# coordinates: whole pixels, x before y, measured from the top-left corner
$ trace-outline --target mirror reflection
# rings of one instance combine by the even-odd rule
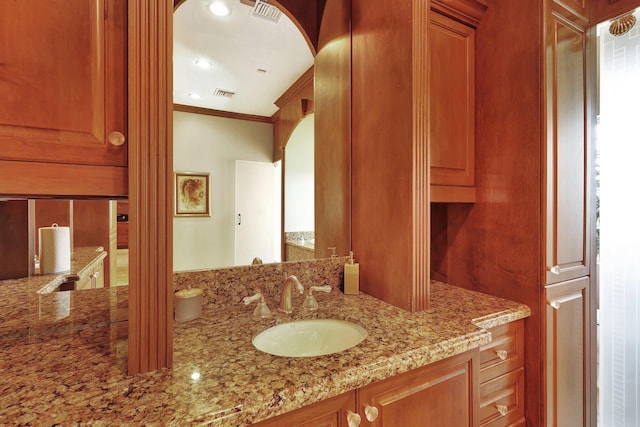
[[[2,223],[18,236],[12,240],[16,256],[11,262],[0,265],[0,279],[5,280],[30,278],[38,294],[60,291],[107,288],[128,285],[128,200],[25,199],[19,200],[5,200],[0,203],[0,212],[7,221]]]
[[[205,173],[210,175],[211,215],[206,217],[174,217],[174,272],[251,264],[256,257],[267,263],[289,260],[285,241],[302,242],[299,233],[303,233],[307,247],[313,242],[313,115],[306,111],[305,125],[296,127],[298,119],[289,120],[291,109],[302,109],[301,102],[291,102],[288,94],[303,75],[311,76],[306,105],[313,105],[313,54],[305,38],[293,22],[284,13],[271,13],[266,17],[256,13],[251,2],[231,2],[229,14],[216,15],[199,0],[186,0],[174,11],[174,171]],[[296,142],[290,153],[285,148],[292,139],[306,139],[310,145],[300,151]],[[313,246],[309,256],[313,258]]]

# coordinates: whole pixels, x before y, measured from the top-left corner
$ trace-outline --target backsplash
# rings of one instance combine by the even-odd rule
[[[295,275],[306,289],[312,285],[329,285],[335,289],[339,289],[342,285],[344,265],[347,261],[348,257],[334,257],[332,258],[257,265],[234,267],[221,269],[181,272],[174,273],[174,291],[191,288],[202,288],[204,292],[204,303],[227,304],[241,304],[244,297],[252,295],[258,291],[262,292],[269,305],[279,300],[280,291],[285,278],[289,275]]]

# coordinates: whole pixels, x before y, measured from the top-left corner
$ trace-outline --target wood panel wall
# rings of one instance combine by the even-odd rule
[[[420,0],[397,2],[391,8],[385,3],[366,0],[352,0],[352,243],[360,263],[360,285],[362,290],[380,299],[402,308],[413,311],[427,309],[429,298],[429,180],[427,54],[427,27],[429,20],[429,4]]]
[[[351,36],[350,32],[351,10],[351,0],[327,0],[322,18],[318,43],[318,52],[315,58],[315,92],[314,96],[315,112],[314,158],[315,164],[315,236],[316,258],[324,258],[330,255],[329,247],[335,247],[338,256],[348,255],[351,248],[351,117]]]

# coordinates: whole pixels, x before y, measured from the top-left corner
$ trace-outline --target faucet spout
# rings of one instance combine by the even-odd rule
[[[292,275],[287,277],[285,281],[282,289],[279,308],[278,310],[287,314],[291,314],[293,310],[292,301],[292,289],[294,285],[299,293],[304,293],[304,288],[296,276]]]

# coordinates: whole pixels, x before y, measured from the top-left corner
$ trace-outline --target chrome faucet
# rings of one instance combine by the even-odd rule
[[[304,286],[300,283],[296,276],[290,274],[285,280],[282,290],[280,300],[280,304],[278,310],[285,313],[289,314],[293,312],[292,299],[292,286],[296,285],[295,286],[299,293],[304,293]]]

